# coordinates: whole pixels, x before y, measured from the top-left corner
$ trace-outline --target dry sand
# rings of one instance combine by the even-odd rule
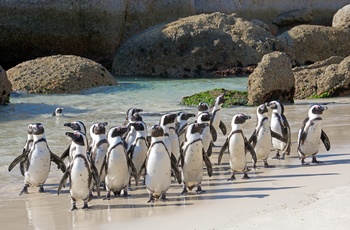
[[[70,202],[67,189],[60,195],[56,195],[57,184],[62,174],[53,166],[43,194],[39,194],[36,188],[30,188],[27,195],[17,196],[23,186],[21,180],[14,183],[9,190],[0,195],[1,203],[1,211],[0,221],[2,229],[107,229],[115,228],[132,229],[254,229],[316,229],[350,229],[350,123],[349,106],[350,98],[336,99],[336,103],[328,105],[329,110],[325,111],[323,128],[330,138],[332,146],[328,153],[322,144],[317,158],[325,163],[316,165],[302,166],[296,153],[296,135],[301,123],[305,116],[310,105],[300,100],[294,105],[286,105],[286,114],[292,129],[292,154],[284,160],[268,160],[277,168],[264,169],[261,162],[257,165],[261,167],[249,173],[250,180],[241,180],[243,175],[238,173],[236,182],[226,181],[230,176],[228,161],[228,153],[224,155],[221,165],[217,165],[217,158],[218,146],[211,158],[214,166],[214,175],[210,178],[205,175],[202,186],[206,193],[199,195],[192,193],[186,196],[180,196],[181,186],[173,183],[167,194],[169,201],[165,202],[160,201],[153,204],[148,204],[148,194],[143,186],[132,186],[129,198],[115,198],[108,201],[102,199],[105,194],[104,190],[99,198],[92,200],[89,204],[92,209],[85,211],[80,209],[83,203],[78,202],[79,211],[70,211]],[[223,109],[225,113],[247,112],[254,117],[255,108]],[[251,134],[255,125],[254,118],[245,127],[244,131],[247,137]],[[221,135],[219,145],[225,140]],[[230,127],[230,121],[225,121],[226,125]],[[18,169],[11,173],[18,174]],[[305,160],[310,163],[311,158]],[[271,158],[275,152],[271,152]]]

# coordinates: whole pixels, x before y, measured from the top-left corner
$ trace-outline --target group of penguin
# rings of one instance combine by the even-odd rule
[[[128,196],[128,189],[131,184],[131,177],[138,184],[142,177],[149,196],[148,203],[157,200],[167,200],[166,193],[173,180],[184,186],[181,194],[186,194],[196,188],[196,193],[202,193],[201,183],[205,168],[208,176],[212,176],[212,164],[210,158],[219,130],[225,136],[228,130],[221,118],[221,107],[225,101],[225,93],[217,97],[212,108],[203,102],[199,104],[197,114],[185,112],[167,113],[160,117],[159,123],[152,126],[148,133],[147,126],[140,113],[143,109],[131,108],[126,112],[126,119],[123,125],[111,127],[106,131],[107,122],[94,123],[90,128],[90,141],[88,141],[86,128],[83,122],[75,121],[63,124],[73,130],[64,134],[71,139],[71,143],[60,157],[51,152],[47,144],[43,123],[30,123],[27,130],[27,139],[22,154],[14,159],[7,170],[11,171],[19,162],[21,172],[24,177],[24,186],[20,194],[28,193],[28,187],[39,187],[39,192],[44,192],[43,186],[49,174],[51,161],[55,163],[64,173],[58,187],[57,194],[64,188],[69,180],[71,205],[71,210],[77,209],[76,201],[83,200],[83,209],[89,209],[88,203],[93,197],[93,191],[100,195],[100,187],[104,187],[107,193],[105,199],[111,199],[111,192],[116,196]],[[240,113],[233,116],[231,124],[231,130],[220,150],[218,157],[218,164],[220,164],[224,153],[228,151],[231,176],[228,180],[235,180],[235,172],[244,173],[243,179],[249,179],[248,172],[246,153],[250,152],[254,169],[258,160],[264,161],[264,167],[272,167],[267,161],[272,146],[276,151],[275,159],[283,159],[291,152],[291,133],[289,125],[284,113],[284,107],[278,100],[259,105],[257,109],[257,126],[248,140],[243,132],[242,125],[251,117],[245,114]],[[312,156],[312,163],[321,163],[316,159],[321,139],[328,151],[330,147],[330,140],[322,129],[322,112],[328,108],[324,105],[316,104],[309,107],[308,116],[303,122],[298,134],[297,150],[302,164],[306,164],[305,160],[308,156]],[[62,116],[62,108],[57,108],[53,115]],[[272,109],[271,122],[268,117],[268,108]],[[191,117],[196,118],[196,122],[188,123]],[[63,162],[68,159],[67,165]]]

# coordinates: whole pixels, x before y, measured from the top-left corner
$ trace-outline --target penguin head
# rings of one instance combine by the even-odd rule
[[[257,111],[258,116],[259,114],[264,115],[262,114],[268,113],[268,106],[266,104],[262,104],[258,106]]]
[[[191,113],[183,112],[178,112],[177,115],[177,119],[181,121],[181,120],[185,121],[192,117],[195,117],[195,114]]]
[[[327,107],[319,104],[314,104],[316,105],[312,105],[309,109],[309,117],[311,117],[315,115],[321,115],[325,109],[326,111],[327,109]]]
[[[212,115],[210,113],[206,112],[204,113],[202,113],[198,116],[197,121],[199,123],[206,123],[210,122],[210,121],[212,117]]]
[[[284,108],[283,104],[279,103],[281,102],[276,101],[272,101],[268,103],[268,105],[271,109],[276,110],[277,113],[281,115],[284,113]]]
[[[70,137],[74,143],[76,143],[78,145],[83,146],[87,146],[87,139],[84,133],[79,131],[74,130],[76,131],[72,132],[66,132],[65,135]]]
[[[109,133],[108,137],[109,136],[112,138],[119,136],[121,137],[127,132],[128,128],[124,126],[114,126],[116,127],[112,127],[109,131],[108,133]]]
[[[209,112],[209,108],[208,104],[204,102],[200,102],[198,106],[197,105],[198,112],[202,113],[203,112]]]
[[[69,127],[73,130],[79,131],[85,134],[86,134],[86,128],[83,122],[79,121],[74,121],[70,123],[66,123],[63,125]]]
[[[65,108],[56,108],[52,115],[53,116],[63,116],[63,109]]]
[[[103,134],[107,133],[106,132],[106,127],[108,124],[108,122],[104,122],[100,123],[97,123],[93,124],[90,130],[92,134],[98,135]]]
[[[222,105],[225,101],[225,97],[224,99],[226,92],[222,94],[217,97],[215,101],[215,105]]]
[[[197,133],[201,133],[203,130],[208,124],[202,123],[203,124],[196,123],[191,124],[188,128],[190,133],[193,134]]]
[[[164,131],[162,127],[159,125],[153,125],[150,130],[150,133],[151,137],[162,137],[164,135]]]
[[[245,123],[246,120],[251,119],[251,116],[246,115],[241,113],[242,114],[237,114],[233,117],[232,122],[232,123],[237,124],[241,124]]]
[[[130,121],[131,117],[136,113],[142,112],[144,110],[140,109],[134,108],[129,108],[127,112],[126,113],[126,120]]]
[[[166,125],[174,123],[175,119],[177,116],[177,114],[175,113],[170,113],[166,114],[162,116],[159,124],[163,126],[167,126]]]
[[[131,122],[142,121],[143,121],[142,116],[137,112],[135,113],[134,113],[130,119]]]
[[[145,131],[146,128],[143,122],[137,121],[138,122],[130,123],[131,124],[129,125],[134,127],[136,131]]]
[[[32,123],[28,125],[27,132],[28,135],[32,135],[33,134],[33,130],[32,125],[33,127],[34,123]]]
[[[31,127],[33,135],[40,135],[44,134],[44,125],[43,127],[42,123],[34,123],[30,125],[32,126]]]

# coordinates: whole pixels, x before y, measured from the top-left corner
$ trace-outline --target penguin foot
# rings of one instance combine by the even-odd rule
[[[313,163],[319,164],[324,162],[321,161],[318,161],[315,156],[314,158],[313,156],[312,160],[312,164]]]
[[[28,184],[25,184],[22,190],[19,195],[22,195],[24,192],[24,194],[28,194]]]
[[[90,209],[89,205],[88,207],[88,202],[84,202],[84,205],[82,209],[85,210]]]
[[[267,168],[274,168],[276,167],[268,164],[269,163],[264,163],[264,167]]]
[[[281,156],[279,156],[281,155],[277,152],[275,156],[271,158],[274,159],[278,159],[279,160]]]
[[[247,173],[244,173],[244,175],[242,179],[250,179],[250,178]]]
[[[186,187],[184,187],[182,193],[181,191],[181,195],[185,195],[188,194],[188,191]]]
[[[166,199],[166,194],[163,193],[163,195],[162,193],[159,199],[163,201],[168,201],[167,197]]]
[[[201,194],[205,192],[206,191],[202,190],[201,186],[198,185],[197,188],[196,192],[197,194]]]
[[[127,189],[123,190],[123,197],[128,197],[129,195],[127,190],[125,190]]]
[[[44,193],[44,189],[42,185],[40,186],[39,187],[38,193],[39,192],[40,193]]]
[[[72,205],[71,211],[77,210],[77,207],[75,203]]]
[[[90,190],[88,201],[89,201],[95,198]]]
[[[304,165],[309,165],[309,163],[305,163],[305,159],[303,157],[301,160],[301,164]]]
[[[155,199],[153,195],[150,195],[150,198],[147,203],[154,203]]]
[[[102,199],[104,200],[110,200],[110,191],[108,191],[105,198]]]
[[[232,181],[236,180],[235,175],[231,174],[233,175],[228,179],[226,180],[228,181]]]

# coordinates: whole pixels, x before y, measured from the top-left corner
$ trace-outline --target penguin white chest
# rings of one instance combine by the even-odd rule
[[[146,187],[151,194],[158,195],[165,192],[169,189],[171,182],[171,165],[170,158],[163,144],[157,144],[152,147],[149,153],[146,168],[146,174],[145,179]]]
[[[138,172],[139,172],[141,167],[147,156],[147,153],[148,149],[146,145],[145,141],[137,141],[139,142],[135,145],[134,150],[132,154],[132,162],[133,162],[135,167],[137,171]]]
[[[230,139],[229,142],[229,161],[231,169],[234,172],[242,172],[246,167],[246,153],[244,140],[241,134],[233,134]]]
[[[270,152],[271,144],[271,136],[270,127],[264,125],[259,128],[257,132],[257,142],[255,148],[254,148],[258,159],[266,159],[268,156]]]
[[[196,185],[201,183],[203,175],[203,165],[202,146],[203,146],[201,141],[196,141],[195,143],[189,144],[187,148],[184,157],[184,164],[182,168],[182,174],[183,180],[186,184],[189,187],[196,186]]]
[[[276,133],[282,136],[283,136],[282,129],[282,125],[279,121],[279,117],[278,119],[277,115],[272,115],[271,122],[271,130]],[[279,140],[275,138],[272,138],[272,143],[274,147],[275,148],[281,150],[283,149],[286,144],[286,143]]]
[[[211,142],[212,142],[212,135],[211,135],[209,126],[205,128],[204,128],[201,135],[201,138],[203,142],[203,147],[205,151],[207,151],[209,147]]]
[[[300,148],[301,150],[306,156],[314,154],[318,152],[319,148],[321,133],[321,123],[319,122],[314,122],[312,123],[307,123],[305,128],[306,128],[307,131],[305,139],[303,143],[301,143]]]
[[[71,170],[70,177],[70,196],[76,199],[81,199],[83,200],[88,198],[90,189],[89,185],[91,182],[91,176],[88,168],[87,167],[87,161],[82,158],[78,157],[74,159]]]
[[[45,145],[38,145],[34,146],[34,150],[31,152],[29,162],[29,167],[27,171],[25,173],[25,182],[29,184],[34,187],[44,183],[48,177],[50,170],[51,161],[50,156],[50,152],[45,143]]]
[[[106,186],[110,189],[114,190],[119,191],[127,186],[129,182],[130,176],[130,172],[128,167],[127,158],[127,157],[124,151],[123,146],[118,146],[109,152],[109,155],[107,165],[107,173],[105,179]]]

